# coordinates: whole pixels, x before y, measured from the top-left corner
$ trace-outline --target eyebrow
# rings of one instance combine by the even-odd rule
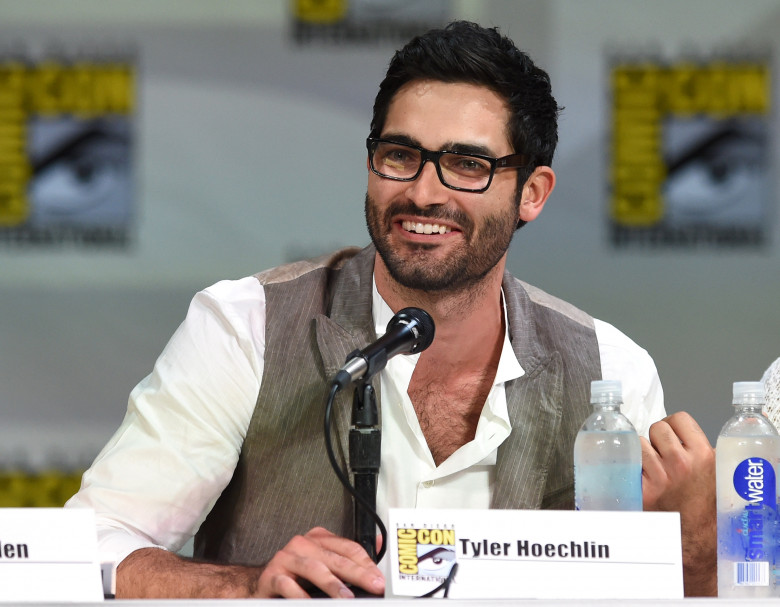
[[[451,141],[445,143],[438,151],[446,151],[464,154],[474,154],[492,157],[497,157],[487,146],[476,144],[462,143]],[[398,143],[406,144],[424,148],[418,140],[410,136],[398,133],[386,133],[381,135],[381,139],[386,139],[394,141]]]
[[[490,149],[483,145],[471,144],[453,142],[446,144],[445,148],[446,150],[466,154],[474,154],[494,157],[496,156]]]

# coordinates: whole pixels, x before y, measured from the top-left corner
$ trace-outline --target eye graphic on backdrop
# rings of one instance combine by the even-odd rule
[[[719,223],[754,223],[762,219],[767,190],[766,176],[767,138],[762,123],[747,119],[721,120],[700,117],[686,120],[672,119],[665,125],[667,177],[664,190],[666,208],[665,219],[677,223],[693,223],[704,220]]]
[[[32,208],[30,223],[35,225],[68,224],[91,225],[113,225],[126,223],[129,218],[131,206],[131,173],[129,128],[126,119],[120,117],[95,120],[82,120],[69,118],[39,119],[31,124],[30,149],[33,167],[33,176],[28,193]]]

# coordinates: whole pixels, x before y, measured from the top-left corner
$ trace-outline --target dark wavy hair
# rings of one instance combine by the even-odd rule
[[[530,165],[518,173],[518,193],[536,166],[550,166],[558,140],[557,125],[560,109],[552,94],[549,76],[508,38],[500,34],[497,28],[485,28],[475,23],[464,21],[454,21],[442,29],[434,29],[416,37],[395,53],[375,99],[371,127],[371,137],[380,137],[391,101],[400,88],[411,81],[427,79],[451,83],[468,83],[487,87],[505,99],[510,109],[510,119],[507,127],[509,138],[515,153],[524,153],[529,157]]]

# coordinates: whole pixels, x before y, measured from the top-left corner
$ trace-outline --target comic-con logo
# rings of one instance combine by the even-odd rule
[[[399,528],[397,531],[399,572],[403,575],[426,576],[441,578],[446,578],[455,562],[455,529],[433,529]]]

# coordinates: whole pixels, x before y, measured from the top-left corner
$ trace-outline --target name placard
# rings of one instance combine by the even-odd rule
[[[449,598],[491,599],[510,598],[553,598],[557,599],[622,598],[674,599],[683,597],[682,560],[679,514],[662,512],[598,512],[535,510],[475,510],[391,509],[389,513],[388,542],[389,596],[421,596],[444,584],[456,563],[448,590]]]
[[[35,508],[0,508],[0,601],[14,601],[87,602],[104,600],[97,549],[97,540],[94,511],[84,509]]]

